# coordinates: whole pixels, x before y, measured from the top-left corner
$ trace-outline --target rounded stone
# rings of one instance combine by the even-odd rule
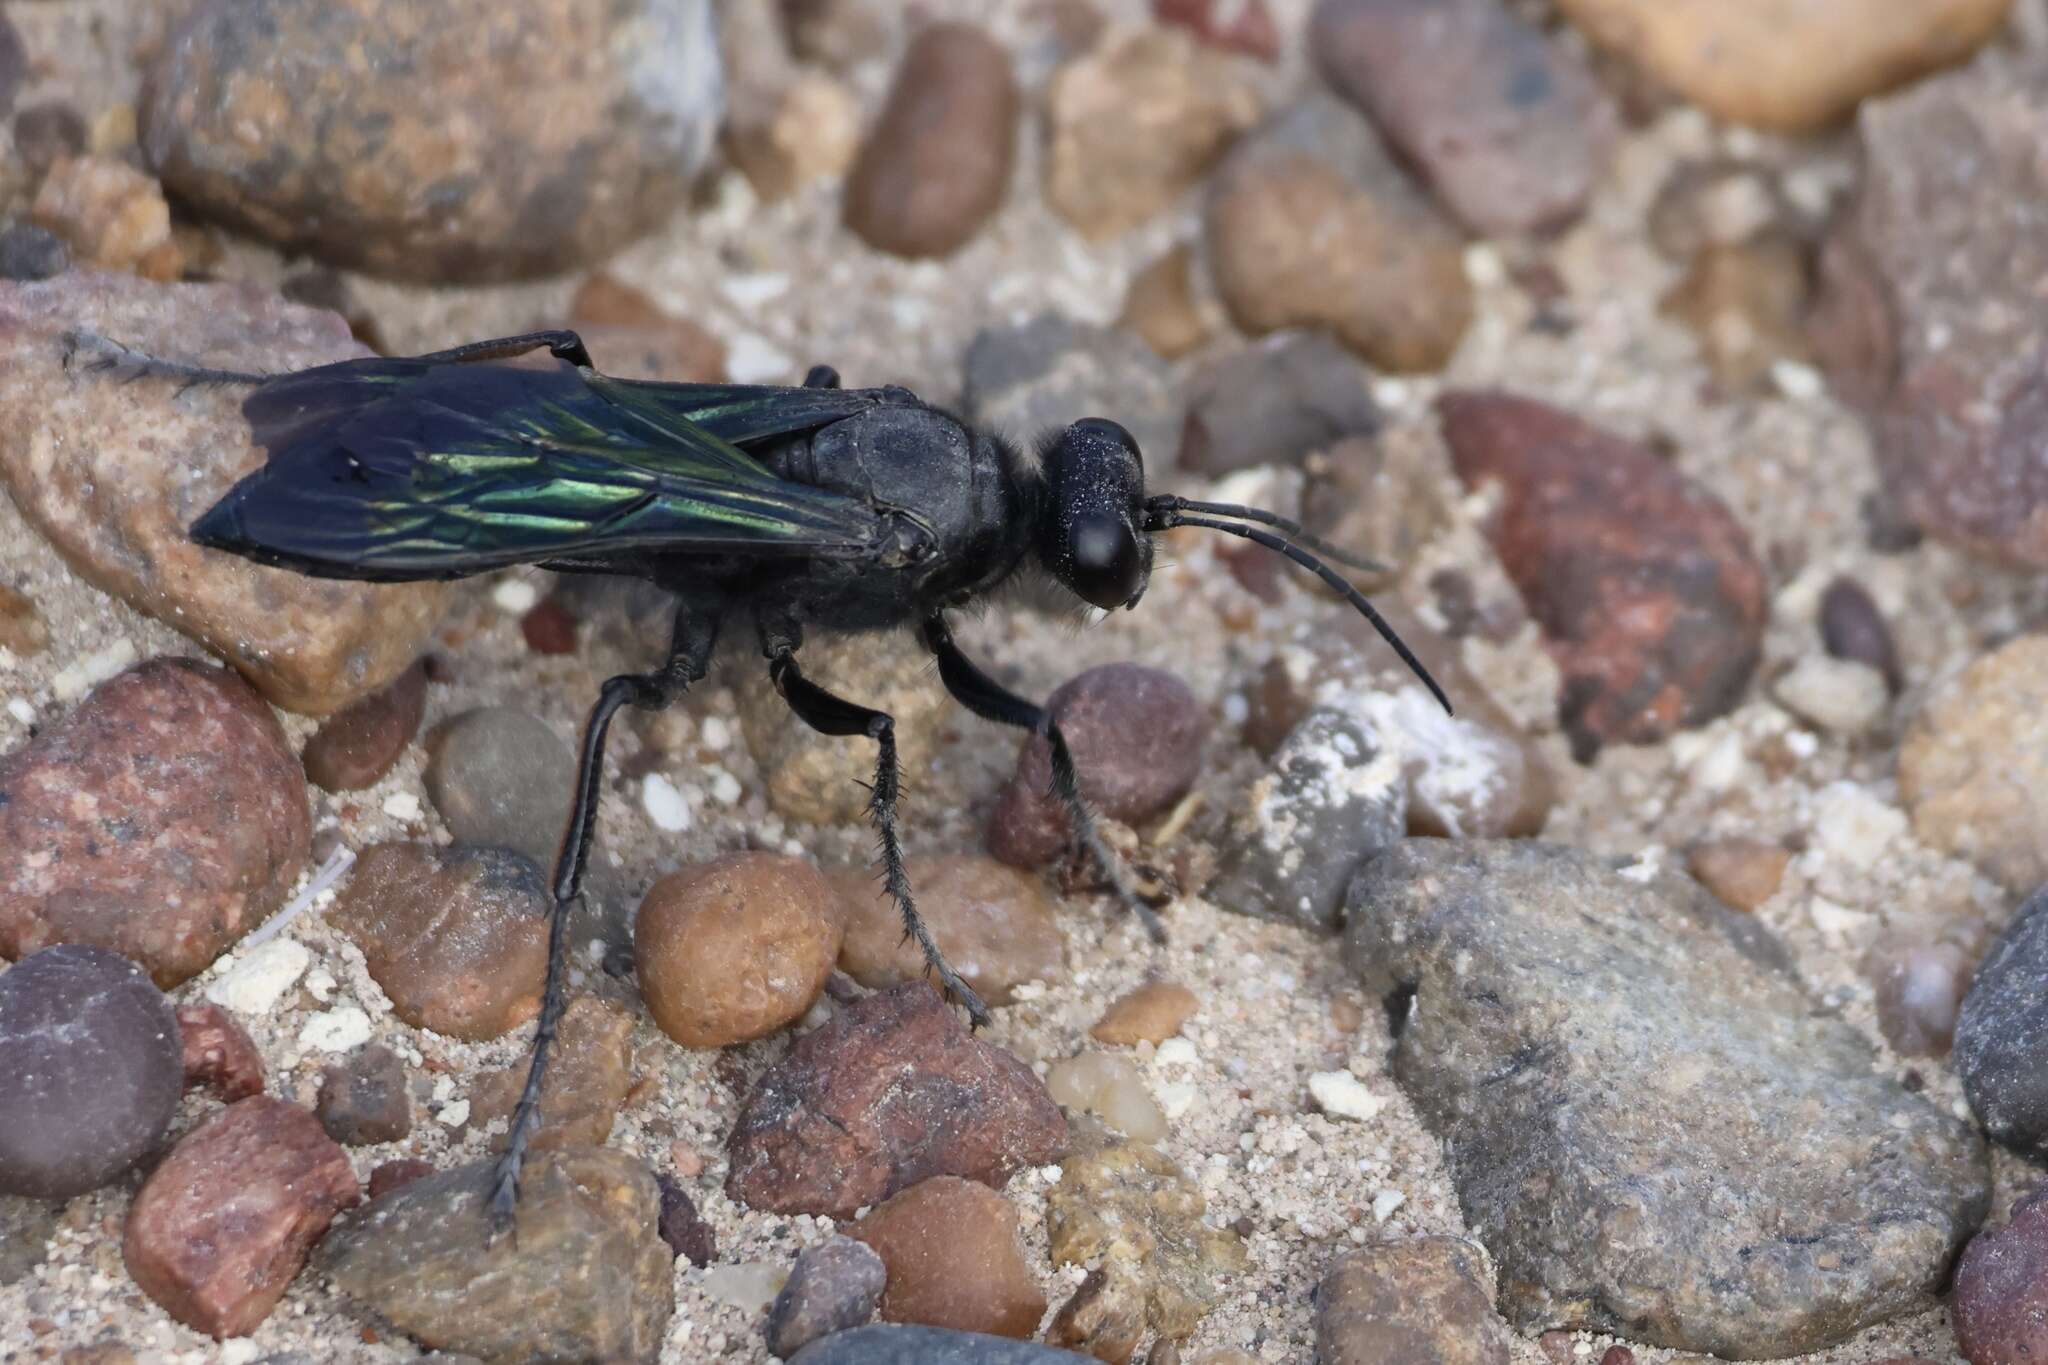
[[[1019,987],[1030,981],[1058,982],[1066,976],[1065,943],[1041,878],[981,855],[954,855],[919,860],[913,871],[914,896],[919,911],[948,962],[989,1005],[1009,1004]],[[878,989],[924,976],[927,963],[916,944],[905,939],[897,907],[870,870],[849,868],[831,874],[846,907],[845,933],[838,965],[862,985]]]
[[[569,746],[536,716],[510,707],[486,707],[463,713],[435,727],[427,741],[429,759],[423,776],[430,799],[458,843],[516,850],[544,868],[554,864],[573,798],[575,764]]]
[[[1046,1301],[1023,1254],[1016,1213],[1002,1196],[978,1182],[941,1174],[895,1194],[847,1230],[849,1234],[878,1252],[888,1272],[879,1312],[884,1321],[921,1324],[1028,1339],[1045,1311]]]
[[[417,732],[425,712],[427,677],[423,660],[414,664],[384,688],[360,699],[327,718],[308,741],[301,756],[308,779],[326,791],[337,793],[365,789],[381,779],[396,763]]]
[[[839,953],[844,913],[830,884],[812,864],[801,859],[759,852],[740,852],[672,873],[655,884],[642,902],[635,923],[635,953],[642,993],[657,1024],[675,1041],[691,1047],[715,1047],[765,1036],[799,1019],[819,995]]]
[[[2048,1159],[2048,887],[2028,898],[2003,930],[1975,974],[1955,1021],[1953,1063],[1971,1107],[1993,1140],[2034,1160]]]
[[[182,1046],[173,1008],[135,963],[104,948],[67,944],[33,953],[0,977],[0,1115],[0,1193],[63,1199],[107,1184],[154,1148],[170,1123],[182,1088]]]
[[[1200,1007],[1199,998],[1185,986],[1172,981],[1154,979],[1114,1000],[1089,1031],[1098,1042],[1121,1045],[1143,1042],[1159,1043],[1177,1034]]]

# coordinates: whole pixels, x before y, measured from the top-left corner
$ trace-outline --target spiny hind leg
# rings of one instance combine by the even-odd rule
[[[201,366],[159,358],[98,333],[73,329],[62,334],[62,366],[67,370],[77,369],[89,373],[117,373],[124,383],[150,377],[180,384],[180,391],[211,385],[260,385],[270,375]]]

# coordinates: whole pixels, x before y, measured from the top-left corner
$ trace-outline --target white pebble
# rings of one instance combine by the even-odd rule
[[[1843,947],[1867,938],[1876,928],[1876,917],[1871,913],[1855,910],[1819,896],[1814,896],[1809,907],[1809,914],[1822,936],[1831,946]]]
[[[1136,1065],[1125,1055],[1090,1051],[1054,1064],[1045,1075],[1046,1089],[1062,1107],[1093,1113],[1106,1124],[1134,1140],[1153,1143],[1166,1136],[1166,1118],[1145,1085]]]
[[[788,291],[791,281],[787,274],[775,272],[755,272],[726,276],[720,282],[720,288],[727,298],[743,309],[754,310],[778,298]]]
[[[33,725],[36,717],[35,709],[27,700],[18,697],[8,699],[7,708],[10,715],[23,726]]]
[[[1333,1116],[1365,1121],[1373,1119],[1389,1101],[1372,1093],[1362,1082],[1346,1071],[1315,1072],[1309,1079],[1309,1088],[1312,1098],[1320,1109]]]
[[[315,966],[307,974],[305,980],[306,989],[316,1001],[325,1004],[338,984],[334,977],[323,967]]]
[[[455,1128],[467,1123],[470,1113],[470,1101],[465,1098],[452,1101],[442,1106],[436,1113],[437,1120],[446,1127]]]
[[[1865,788],[1851,781],[1838,781],[1822,789],[1814,798],[1814,842],[1820,852],[1853,867],[1875,867],[1891,849],[1898,847],[1908,835],[1908,821],[1904,813],[1872,796]]]
[[[1178,1120],[1193,1108],[1201,1094],[1199,1087],[1189,1082],[1168,1082],[1158,1087],[1157,1097],[1160,1107],[1169,1121]]]
[[[743,790],[739,781],[733,774],[721,768],[712,768],[710,772],[710,783],[709,792],[713,799],[723,805],[734,805],[740,800]]]
[[[706,1271],[702,1281],[704,1289],[715,1298],[739,1308],[750,1316],[766,1309],[776,1298],[788,1277],[788,1270],[781,1265],[764,1262],[742,1262],[712,1267]]]
[[[401,791],[387,796],[381,804],[381,808],[386,815],[393,819],[408,823],[420,820],[423,816],[423,809],[417,796],[411,792]]]
[[[299,1043],[307,1049],[337,1053],[349,1051],[368,1041],[371,1036],[371,1021],[365,1012],[357,1006],[344,1004],[309,1017],[299,1035]]]
[[[1870,728],[1883,716],[1890,696],[1882,674],[1865,664],[1816,653],[1805,656],[1776,681],[1772,691],[1780,704],[1801,718],[1828,731],[1843,735],[1856,735]]]
[[[220,1343],[215,1349],[213,1357],[220,1365],[252,1365],[263,1353],[263,1349],[247,1337],[236,1337]]]
[[[1376,1222],[1384,1223],[1388,1217],[1406,1202],[1405,1192],[1391,1188],[1384,1188],[1375,1195],[1371,1208]]]
[[[687,801],[673,782],[660,773],[648,773],[642,779],[641,802],[650,820],[658,829],[672,833],[686,831],[691,825],[691,813]]]
[[[1787,359],[1779,359],[1772,364],[1770,371],[1771,377],[1776,386],[1785,397],[1797,401],[1811,401],[1822,396],[1826,389],[1826,381],[1821,372],[1811,365]]]
[[[51,681],[51,690],[60,701],[72,701],[83,695],[93,687],[121,672],[135,662],[138,651],[133,643],[124,637],[56,672]]]
[[[523,615],[537,605],[540,599],[539,589],[530,578],[519,576],[502,579],[493,587],[491,595],[493,603],[501,610],[512,615]]]
[[[312,961],[310,950],[294,940],[279,937],[265,943],[234,962],[205,988],[207,1000],[240,1014],[266,1015],[308,969]]]
[[[703,718],[698,727],[698,736],[703,747],[715,752],[721,752],[729,747],[732,738],[730,725],[724,718],[714,715]]]
[[[796,364],[790,356],[757,333],[743,332],[732,338],[728,350],[727,371],[732,382],[740,384],[763,384],[773,382],[787,382]]]
[[[1156,1064],[1162,1066],[1192,1066],[1197,1063],[1199,1054],[1194,1043],[1185,1037],[1175,1036],[1165,1040],[1158,1045],[1154,1058]]]

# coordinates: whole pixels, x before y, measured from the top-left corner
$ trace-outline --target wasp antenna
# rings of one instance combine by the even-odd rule
[[[1292,541],[1322,558],[1362,572],[1388,574],[1392,572],[1389,566],[1345,551],[1314,535],[1298,522],[1266,510],[1242,505],[1204,502],[1173,495],[1164,495],[1148,501],[1147,508],[1149,514],[1170,516],[1182,511],[1192,512],[1252,522],[1273,527]]]
[[[1241,537],[1280,553],[1314,573],[1358,610],[1415,676],[1425,685],[1447,714],[1453,714],[1453,708],[1443,689],[1390,625],[1354,585],[1299,544],[1256,528],[1202,516],[1189,516],[1161,504],[1154,513],[1160,530],[1182,525],[1215,530]]]

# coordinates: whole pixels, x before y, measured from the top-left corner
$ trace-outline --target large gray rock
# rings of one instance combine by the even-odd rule
[[[1960,1009],[1955,1032],[1953,1060],[1971,1106],[1992,1139],[2035,1161],[2048,1158],[2048,887],[2025,901],[1978,969]]]
[[[1346,957],[1395,1018],[1394,1074],[1444,1148],[1468,1224],[1496,1260],[1502,1316],[1524,1331],[1579,1326],[1643,1342],[1737,1358],[1792,1355],[1839,1343],[1864,1326],[1931,1305],[1957,1247],[1985,1217],[1990,1193],[1986,1150],[1974,1131],[1878,1072],[1874,1047],[1808,997],[1776,939],[1679,875],[1621,876],[1590,853],[1543,843],[1409,841],[1365,867],[1349,888]]]

